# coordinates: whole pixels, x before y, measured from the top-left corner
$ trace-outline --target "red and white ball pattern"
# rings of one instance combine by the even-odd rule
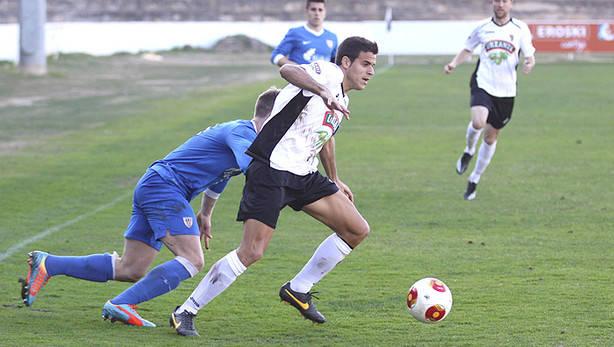
[[[407,306],[413,317],[422,322],[429,323],[436,323],[444,319],[450,313],[452,306],[452,295],[448,287],[441,281],[435,278],[424,278],[413,284],[409,290],[407,296]]]

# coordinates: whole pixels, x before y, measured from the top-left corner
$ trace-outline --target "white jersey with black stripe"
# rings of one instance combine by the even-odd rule
[[[465,43],[465,49],[472,51],[478,46],[482,46],[476,72],[477,85],[491,95],[498,97],[514,97],[516,93],[516,86],[517,76],[516,71],[519,60],[519,54],[521,50],[525,57],[533,57],[535,49],[532,43],[532,36],[527,24],[513,17],[505,25],[498,25],[492,17],[481,22],[468,38]]]
[[[322,98],[308,91],[300,89],[290,83],[277,95],[272,111],[272,116],[265,123],[261,131],[247,153],[257,160],[268,161],[272,168],[303,176],[317,171],[319,162],[317,157],[324,144],[332,137],[339,127],[343,118],[342,114],[338,112],[332,112],[325,104]],[[344,94],[342,86],[344,75],[339,66],[329,62],[320,61],[309,64],[300,65],[310,76],[327,87],[339,102],[347,106],[350,99]]]

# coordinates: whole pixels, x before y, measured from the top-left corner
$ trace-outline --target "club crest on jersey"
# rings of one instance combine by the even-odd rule
[[[502,40],[493,40],[488,42],[484,45],[484,49],[488,52],[496,49],[503,50],[511,54],[515,52],[515,48],[513,44],[509,42]]]
[[[183,217],[183,221],[184,225],[188,228],[191,228],[193,224],[193,218],[191,217]]]
[[[331,111],[327,111],[324,116],[323,123],[321,123],[325,126],[329,127],[333,132],[334,133],[339,126],[340,122],[338,117]]]
[[[333,48],[333,40],[329,40],[331,39],[327,40],[326,39],[326,43],[330,50],[331,49]]]

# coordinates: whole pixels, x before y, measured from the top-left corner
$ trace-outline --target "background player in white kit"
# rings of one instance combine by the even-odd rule
[[[170,322],[180,335],[198,335],[193,325],[193,318],[199,310],[227,288],[252,264],[261,259],[273,235],[280,210],[287,205],[298,211],[301,209],[335,231],[320,244],[309,261],[293,279],[282,286],[279,293],[281,299],[295,307],[306,318],[317,323],[325,323],[325,319],[312,302],[310,289],[317,283],[366,238],[370,231],[369,225],[355,207],[351,190],[339,178],[336,172],[334,135],[344,116],[349,117],[347,92],[351,90],[363,90],[375,73],[374,67],[378,50],[377,44],[361,37],[350,37],[340,44],[335,64],[323,61],[302,65],[285,64],[280,70],[281,76],[290,83],[278,95],[269,119],[247,153],[254,158],[248,169],[243,195],[237,220],[244,221],[244,235],[240,246],[215,263],[188,299],[171,314]],[[328,177],[322,176],[318,171],[318,153]]]
[[[516,91],[516,68],[519,62],[519,55],[521,51],[524,56],[523,72],[527,74],[531,72],[535,64],[535,49],[532,44],[532,38],[528,26],[523,22],[511,17],[512,0],[492,0],[494,16],[481,22],[468,38],[465,44],[465,48],[454,57],[451,62],[444,66],[444,72],[449,75],[458,65],[467,60],[478,45],[483,45],[476,68],[471,78],[471,121],[468,126],[466,134],[466,148],[456,164],[456,171],[460,175],[465,172],[474,154],[481,132],[485,128],[483,140],[479,150],[476,166],[468,179],[468,183],[464,198],[472,201],[476,195],[476,188],[481,176],[489,164],[495,152],[499,132],[511,119]]]

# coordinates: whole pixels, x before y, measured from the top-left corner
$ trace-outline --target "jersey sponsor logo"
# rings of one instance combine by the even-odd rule
[[[509,56],[509,54],[505,52],[500,51],[498,52],[494,52],[488,55],[489,59],[495,63],[496,65],[500,65],[502,62],[507,60]]]
[[[191,228],[193,224],[193,218],[191,217],[183,217],[183,221],[184,225],[188,228]]]
[[[488,54],[489,59],[495,63],[496,65],[500,65],[502,62],[507,60],[510,54],[513,54],[516,50],[514,45],[512,43],[502,40],[493,40],[487,42],[484,46],[484,48],[487,53],[492,52]]]
[[[501,40],[491,40],[493,41],[489,41],[484,45],[484,49],[488,52],[492,50],[498,49],[499,50],[503,50],[511,54],[515,52],[515,46],[511,43],[507,41]]]
[[[339,126],[339,123],[340,125],[339,119],[332,111],[327,111],[324,116],[323,122],[322,125],[329,127],[334,133]]]
[[[332,49],[333,48],[333,44],[334,44],[333,40],[328,39],[327,41],[326,39],[326,43],[329,49]]]

